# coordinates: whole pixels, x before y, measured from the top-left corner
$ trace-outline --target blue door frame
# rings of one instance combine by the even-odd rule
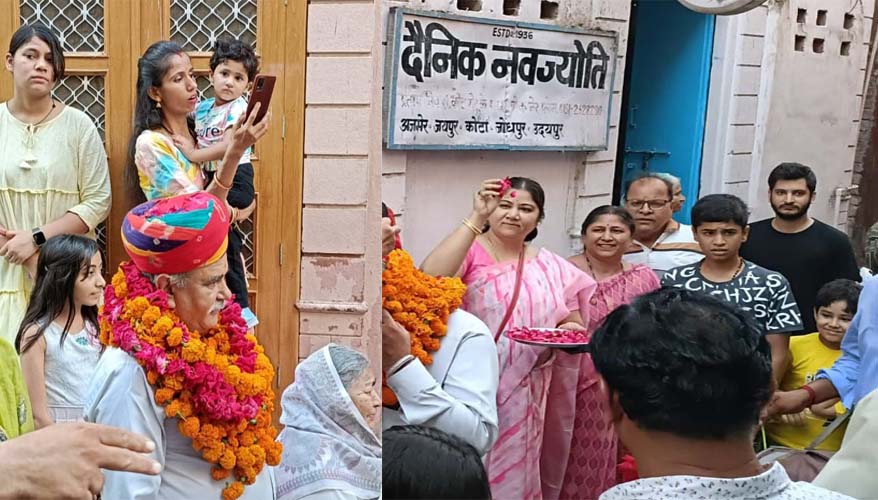
[[[629,49],[630,70],[627,75],[625,105],[620,150],[621,187],[628,180],[644,170],[670,173],[680,178],[687,201],[683,208],[674,218],[689,224],[691,208],[698,196],[715,23],[714,16],[704,15],[687,9],[675,0],[635,0],[633,13],[633,50]]]

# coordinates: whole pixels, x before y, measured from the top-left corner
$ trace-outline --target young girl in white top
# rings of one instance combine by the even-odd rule
[[[40,428],[58,422],[83,420],[83,396],[100,355],[101,347],[98,338],[98,305],[101,301],[105,281],[102,275],[102,257],[95,240],[75,235],[63,235],[51,238],[41,247],[35,283],[26,313],[15,340],[15,346],[21,357],[21,363],[33,410],[35,427]]]

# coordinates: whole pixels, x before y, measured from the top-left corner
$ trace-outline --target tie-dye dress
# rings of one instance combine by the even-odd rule
[[[493,498],[497,500],[529,500],[542,498],[540,463],[547,412],[547,399],[555,358],[553,350],[512,342],[502,335],[497,343],[501,373],[497,397],[499,424],[499,436],[486,460]],[[579,310],[579,295],[590,296],[596,285],[590,277],[561,257],[542,248],[535,256],[525,261],[519,298],[506,328],[519,327],[555,327],[574,311]],[[461,275],[468,288],[462,307],[483,320],[494,333],[499,328],[515,289],[517,261],[495,263],[478,241],[474,242],[464,262]],[[573,427],[571,414],[568,427]]]

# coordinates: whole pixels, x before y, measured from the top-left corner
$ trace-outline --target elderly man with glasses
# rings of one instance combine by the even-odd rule
[[[676,267],[692,264],[704,259],[700,247],[694,238],[691,226],[679,223],[673,220],[673,207],[674,191],[672,183],[660,174],[647,172],[633,179],[626,184],[624,192],[624,206],[635,220],[636,226],[632,248],[624,256],[625,261],[632,264],[644,264],[653,269],[660,278],[667,271]]]

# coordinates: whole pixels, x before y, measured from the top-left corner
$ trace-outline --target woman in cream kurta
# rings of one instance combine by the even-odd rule
[[[68,107],[52,98],[51,90],[64,75],[64,56],[58,37],[45,26],[24,24],[13,34],[5,67],[13,76],[13,97],[0,105],[0,257],[0,333],[0,337],[13,343],[24,314],[32,282],[27,267],[35,266],[38,249],[31,233],[38,228],[45,237],[69,233],[93,235],[95,227],[105,219],[109,211],[111,196],[106,154],[100,137],[93,122],[82,112]]]
[[[109,211],[111,196],[106,154],[100,137],[91,119],[81,111],[65,106],[57,116],[35,127],[29,125],[15,118],[4,103],[0,105],[0,226],[7,229],[29,231],[70,213],[77,215],[88,227],[90,236],[94,236],[94,228],[106,218]],[[6,259],[0,259],[0,336],[13,343],[26,307],[32,281],[23,265],[10,264]]]

